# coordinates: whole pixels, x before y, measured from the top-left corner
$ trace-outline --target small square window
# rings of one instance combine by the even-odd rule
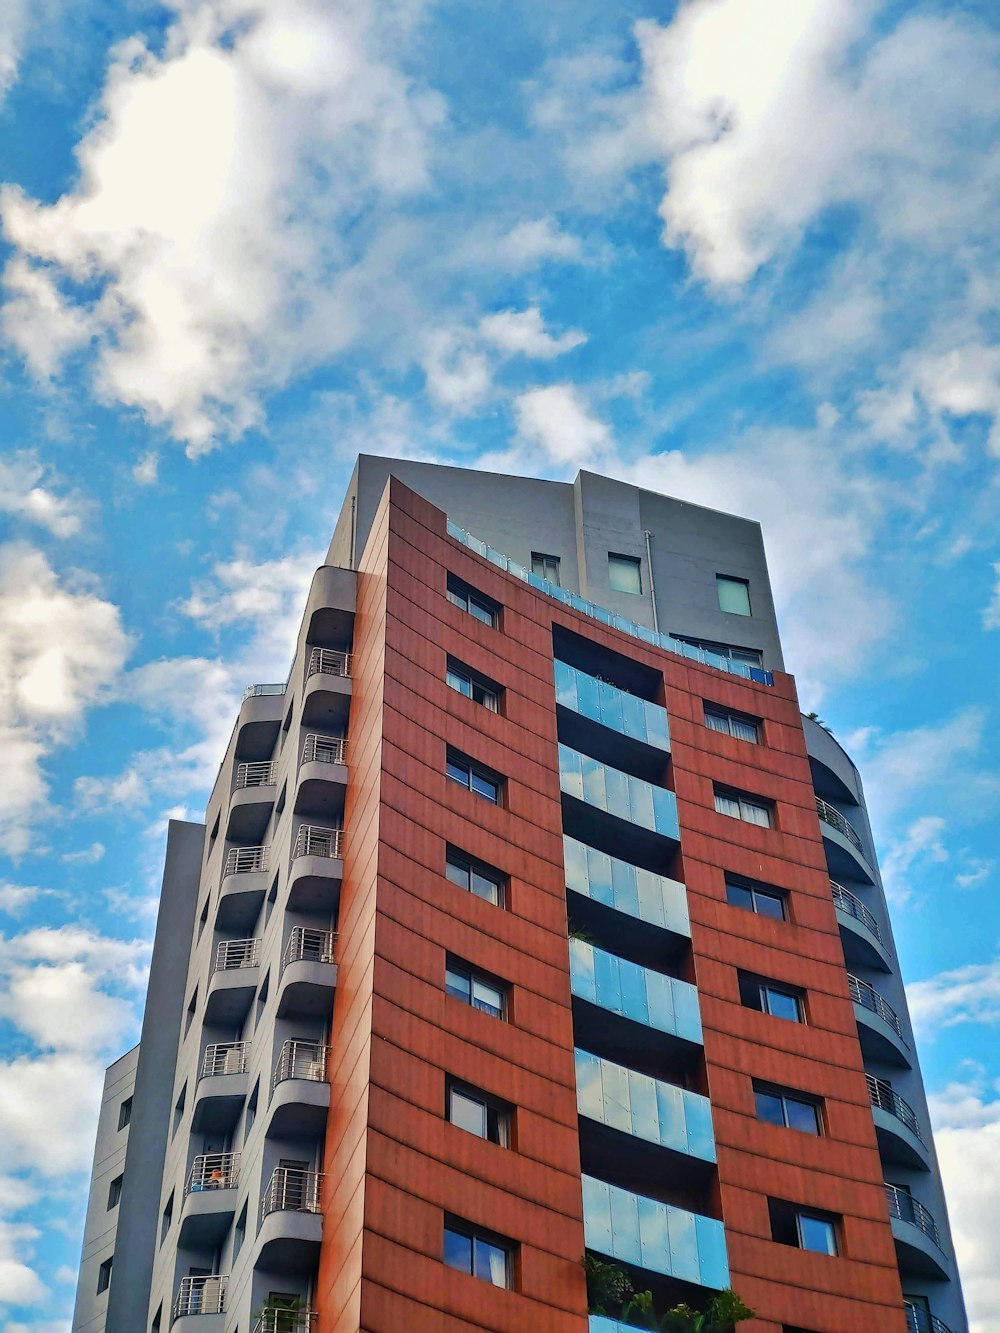
[[[492,773],[453,751],[448,750],[446,762],[446,773],[448,778],[494,804],[500,805],[501,780]]]
[[[533,551],[531,555],[531,567],[533,575],[544,579],[556,586],[560,586],[560,557]]]
[[[113,1255],[100,1264],[96,1290],[99,1295],[108,1290],[111,1282],[113,1263]]]
[[[447,664],[446,680],[449,687],[492,712],[500,712],[501,686],[449,657]]]
[[[797,991],[765,979],[741,972],[737,975],[741,1002],[744,1006],[772,1016],[799,1023],[805,1022],[802,997]]]
[[[452,1218],[446,1218],[444,1230],[444,1261],[447,1265],[488,1282],[497,1287],[507,1288],[512,1285],[513,1267],[513,1247],[499,1238]]]
[[[510,1111],[488,1095],[468,1086],[449,1083],[447,1089],[447,1118],[451,1123],[476,1136],[503,1147],[510,1146]]]
[[[780,1200],[769,1199],[768,1203],[771,1225],[772,1239],[777,1242],[812,1252],[833,1256],[838,1255],[838,1219],[832,1215],[812,1210]]]
[[[830,1219],[804,1212],[799,1212],[798,1220],[800,1247],[804,1250],[834,1256],[838,1254],[836,1231],[835,1225]]]
[[[507,878],[500,872],[466,855],[455,848],[449,846],[446,853],[446,875],[451,882],[496,906],[504,907],[504,886]]]
[[[760,729],[758,721],[748,716],[705,704],[705,724],[711,730],[755,744],[760,742]]]
[[[802,1095],[754,1082],[754,1092],[757,1118],[773,1124],[816,1136],[823,1133],[819,1106],[817,1102]]]
[[[719,607],[723,612],[745,616],[751,616],[751,611],[748,581],[723,575],[717,575],[716,579]]]
[[[449,573],[447,581],[447,598],[454,605],[489,627],[497,628],[499,624],[499,605]]]
[[[504,1019],[506,1015],[506,1001],[507,991],[504,983],[477,972],[462,962],[449,956],[446,965],[446,990],[448,994],[477,1009],[495,1018]]]
[[[612,589],[619,592],[636,595],[642,595],[641,562],[639,558],[609,552],[608,557],[609,583]]]
[[[109,1188],[107,1207],[109,1211],[119,1205],[121,1197],[123,1181],[123,1176],[120,1175],[111,1181]]]
[[[764,799],[744,793],[716,787],[714,791],[714,804],[716,812],[762,827],[770,828],[774,826],[774,804]]]
[[[118,1129],[121,1130],[129,1125],[131,1120],[133,1102],[133,1098],[130,1096],[121,1103],[118,1122]]]
[[[784,893],[776,889],[768,888],[749,882],[743,882],[726,878],[726,896],[729,904],[776,920],[784,920],[787,916]]]

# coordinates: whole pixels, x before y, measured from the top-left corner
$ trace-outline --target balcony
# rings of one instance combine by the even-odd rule
[[[177,1333],[197,1327],[198,1333],[221,1333],[224,1321],[221,1317],[226,1309],[228,1275],[197,1276],[182,1276],[172,1311],[173,1321],[181,1321]],[[195,1326],[194,1317],[198,1317],[199,1321]],[[216,1318],[206,1320],[210,1315]]]
[[[624,951],[635,957],[651,947],[670,954],[682,948],[691,937],[686,888],[680,882],[638,867],[625,860],[618,859],[567,836],[564,841],[566,888],[584,900],[571,903],[573,917],[588,934],[620,938]]]
[[[894,969],[891,958],[876,918],[862,900],[832,879],[830,883],[846,960],[849,966],[867,967],[890,973]]]
[[[582,1179],[585,1240],[586,1246],[622,1263],[712,1290],[723,1290],[729,1287],[729,1270],[724,1232],[721,1222],[614,1186],[585,1174]]]
[[[897,1015],[874,987],[853,975],[848,973],[849,989],[854,1008],[862,1050],[866,1058],[876,1061],[886,1062],[908,1068],[912,1067],[909,1046],[902,1034],[901,1024]]]
[[[663,707],[584,672],[557,659],[554,663],[555,689],[560,737],[574,749],[581,750],[655,781],[662,773],[670,745],[667,713]]]
[[[196,1091],[192,1119],[192,1129],[196,1132],[225,1133],[232,1129],[241,1111],[248,1089],[248,1062],[250,1042],[235,1041],[206,1045]]]
[[[825,844],[828,864],[832,873],[848,879],[860,877],[870,884],[876,884],[875,874],[867,858],[860,836],[842,813],[822,797],[816,796],[815,803]]]
[[[318,1324],[318,1313],[310,1310],[293,1310],[275,1307],[265,1307],[253,1327],[252,1333],[313,1333]]]
[[[600,1155],[607,1158],[611,1170],[615,1161],[631,1158],[633,1167],[669,1170],[671,1179],[693,1176],[692,1167],[717,1161],[710,1104],[707,1098],[579,1049],[575,1050],[578,1111],[580,1116],[609,1132],[587,1135],[588,1160]],[[642,1144],[652,1144],[673,1154],[669,1167],[656,1167]],[[581,1127],[581,1144],[586,1139]]]
[[[285,1272],[311,1271],[317,1263],[322,1232],[320,1194],[324,1177],[321,1173],[296,1168],[276,1167],[261,1200],[258,1267]]]
[[[186,1185],[180,1221],[179,1246],[191,1249],[215,1249],[228,1231],[234,1216],[236,1204],[236,1192],[239,1180],[240,1154],[231,1152],[198,1155],[194,1158]]]
[[[867,1082],[880,1153],[884,1161],[895,1162],[907,1167],[923,1170],[931,1170],[930,1158],[916,1114],[910,1106],[893,1088],[887,1080],[866,1073]]]
[[[654,1046],[657,1054],[682,1063],[692,1061],[703,1041],[697,989],[688,983],[621,958],[578,939],[570,940],[570,965],[575,1029],[588,1046],[612,1050],[623,1059],[639,1067],[648,1062]],[[650,1043],[650,1028],[666,1039]]]
[[[297,831],[289,874],[288,909],[294,911],[322,913],[333,915],[337,908],[343,872],[342,850],[343,832],[342,828],[302,824]]]
[[[337,979],[337,968],[334,962],[334,953],[337,937],[334,931],[296,926],[290,933],[282,958],[277,1007],[277,1015],[281,1018],[299,1018],[320,1017],[328,1019],[332,1011],[333,997]]]
[[[209,980],[206,997],[205,1024],[211,1026],[239,1027],[248,1011],[259,980],[259,942],[255,938],[221,941],[217,945],[212,975]]]
[[[236,770],[234,788],[231,796],[226,835],[228,841],[249,842],[262,838],[270,819],[275,797],[276,763],[270,760],[238,763]]]
[[[907,1333],[951,1333],[950,1329],[943,1321],[926,1310],[906,1303],[904,1298],[904,1307],[907,1324]]]
[[[311,732],[305,738],[300,767],[297,775],[294,808],[295,813],[304,814],[321,819],[325,822],[338,822],[342,816],[348,777],[347,764],[348,743],[346,737],[327,737]]]
[[[951,1267],[946,1258],[937,1224],[929,1210],[906,1190],[886,1182],[885,1190],[900,1273],[913,1273],[933,1278],[947,1280],[952,1277]]]
[[[217,929],[224,931],[248,931],[256,921],[265,895],[269,848],[263,845],[230,847],[224,860],[216,923]]]
[[[561,790],[569,800],[564,810],[565,828],[573,836],[579,834],[593,843],[595,832],[612,853],[621,853],[625,859],[634,861],[665,853],[661,839],[679,840],[676,798],[672,791],[637,778],[560,744],[558,748]]]
[[[274,1068],[269,1113],[268,1135],[285,1140],[313,1140],[321,1138],[325,1131],[330,1101],[330,1088],[328,1080],[329,1047],[321,1043],[298,1040],[286,1040],[283,1044]]]
[[[352,688],[351,678],[353,667],[351,652],[313,646],[307,660],[302,719],[304,725],[333,730],[347,722]]]

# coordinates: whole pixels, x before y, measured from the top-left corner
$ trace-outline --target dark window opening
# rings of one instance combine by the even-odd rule
[[[447,660],[446,682],[452,689],[493,712],[499,712],[504,687],[450,657]]]
[[[768,1204],[771,1225],[772,1239],[776,1242],[812,1252],[834,1256],[839,1254],[838,1231],[840,1219],[834,1215],[801,1207],[781,1200],[769,1199]]]
[[[494,772],[468,759],[449,748],[446,760],[446,772],[448,779],[495,804],[500,804],[503,779]]]
[[[480,972],[449,954],[446,961],[446,993],[495,1018],[505,1019],[507,1011],[508,988],[505,983],[488,974]]]
[[[508,1105],[469,1085],[448,1080],[446,1084],[446,1114],[449,1122],[464,1130],[501,1147],[509,1147],[511,1143],[511,1109]]]
[[[497,628],[499,624],[500,606],[490,598],[476,590],[453,575],[449,574],[447,580],[447,595],[450,602],[484,624],[492,628]]]
[[[448,1266],[486,1281],[497,1287],[508,1288],[513,1285],[513,1245],[502,1237],[446,1215],[444,1229],[443,1260]]]
[[[823,1134],[820,1102],[803,1094],[783,1089],[767,1084],[753,1081],[756,1112],[758,1118],[772,1124],[793,1129],[816,1136]]]
[[[787,895],[782,891],[771,887],[765,888],[755,883],[726,876],[726,897],[729,904],[757,914],[779,920],[787,919]]]
[[[446,875],[451,882],[488,902],[500,907],[505,907],[507,877],[494,868],[467,855],[456,848],[448,846],[446,853]]]
[[[739,987],[741,1002],[744,1006],[788,1021],[804,1023],[804,1006],[801,992],[773,981],[741,972],[739,976]]]

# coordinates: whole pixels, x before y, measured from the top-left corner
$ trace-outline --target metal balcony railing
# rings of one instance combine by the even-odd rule
[[[305,739],[302,757],[302,762],[320,762],[346,765],[347,759],[347,737],[326,737],[314,734],[308,734]]]
[[[890,1217],[905,1221],[914,1225],[940,1248],[942,1248],[940,1236],[936,1222],[933,1216],[925,1206],[900,1187],[885,1182],[885,1190],[889,1209]]]
[[[831,880],[831,888],[834,901],[836,906],[862,923],[877,940],[882,944],[882,936],[877,919],[864,903],[852,893],[836,882]]]
[[[343,677],[349,677],[352,673],[352,653],[336,650],[313,647],[310,654],[307,669],[307,679],[313,675],[320,673]]]
[[[864,852],[860,837],[846,818],[841,812],[822,798],[816,796],[816,808],[819,819],[834,828],[850,841],[855,848],[864,856]]]
[[[286,690],[286,683],[272,683],[254,684],[246,687],[243,697],[244,701],[252,697],[273,696],[283,695]]]
[[[261,1219],[276,1211],[301,1211],[315,1213],[320,1211],[319,1197],[323,1175],[314,1171],[295,1168],[275,1167],[261,1202]]]
[[[318,1313],[311,1310],[292,1310],[273,1307],[265,1307],[253,1327],[252,1333],[313,1333],[317,1326]]]
[[[230,1189],[237,1185],[239,1176],[240,1156],[238,1152],[201,1154],[194,1158],[185,1188],[185,1194],[216,1189]]]
[[[292,857],[308,855],[331,858],[339,858],[341,854],[342,829],[330,828],[307,825],[301,825],[298,831]]]
[[[236,783],[236,789],[244,789],[270,785],[274,785],[276,765],[274,761],[260,761],[256,762],[242,762],[237,766]]]
[[[214,1275],[210,1276],[186,1276],[181,1279],[173,1310],[173,1318],[194,1315],[223,1313],[226,1307],[225,1301],[228,1275]]]
[[[916,1307],[906,1303],[904,1307],[906,1315],[908,1333],[951,1333],[950,1329],[941,1319],[922,1308]]]
[[[243,939],[240,940],[221,941],[217,944],[214,971],[225,971],[258,966],[259,956],[259,941],[255,939]]]
[[[289,937],[282,958],[282,970],[293,962],[302,961],[325,963],[333,963],[337,936],[336,932],[315,928],[295,927]]]
[[[201,1077],[207,1077],[245,1073],[250,1043],[243,1041],[208,1044],[205,1049],[202,1066]]]
[[[898,1119],[923,1143],[923,1138],[916,1114],[910,1106],[892,1087],[886,1080],[865,1074],[872,1106],[884,1110]]]
[[[290,1039],[283,1043],[274,1070],[272,1087],[287,1079],[302,1079],[318,1082],[326,1082],[329,1047],[321,1043]]]
[[[852,1000],[856,1003],[880,1016],[893,1030],[903,1043],[908,1045],[902,1035],[899,1019],[895,1012],[875,989],[868,983],[848,973],[849,990]]]
[[[229,849],[226,858],[223,873],[224,877],[235,874],[257,872],[266,870],[268,847],[264,846],[254,846],[252,847],[234,847]]]

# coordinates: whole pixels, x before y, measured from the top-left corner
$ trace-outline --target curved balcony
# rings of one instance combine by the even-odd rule
[[[208,1044],[205,1049],[196,1090],[191,1129],[197,1132],[224,1133],[232,1129],[242,1109],[248,1090],[248,1062],[250,1043],[241,1041]]]
[[[669,727],[666,710],[661,706],[588,674],[557,659],[554,664],[555,693],[560,738],[572,747],[653,780],[659,777],[670,749]]]
[[[913,1273],[938,1279],[950,1279],[952,1275],[949,1264],[945,1256],[939,1231],[934,1217],[926,1207],[902,1188],[886,1182],[885,1190],[899,1267],[902,1273]]]
[[[277,764],[272,760],[240,762],[236,769],[234,789],[231,795],[226,835],[227,840],[239,842],[255,841],[264,835],[271,816],[276,793],[275,787]]]
[[[269,848],[263,845],[231,847],[225,857],[220,888],[216,922],[216,928],[222,931],[249,931],[257,919],[267,887],[268,860]]]
[[[304,686],[302,719],[303,725],[333,730],[346,723],[351,699],[353,662],[350,652],[312,646],[306,664],[306,677]]]
[[[230,1152],[199,1155],[195,1157],[186,1183],[180,1221],[179,1246],[192,1249],[214,1249],[227,1233],[235,1213],[237,1188],[239,1180],[240,1154]]]
[[[907,1324],[907,1333],[951,1333],[950,1328],[939,1318],[930,1313],[925,1309],[906,1303],[904,1297],[904,1307]]]
[[[893,971],[893,965],[877,919],[861,899],[832,879],[830,883],[846,960],[849,966],[867,967],[886,972]]]
[[[325,1132],[330,1102],[330,1086],[328,1080],[329,1047],[321,1043],[293,1039],[283,1042],[273,1073],[271,1099],[269,1109],[268,1135],[285,1140],[319,1140]]]
[[[822,797],[816,796],[815,803],[825,844],[828,864],[833,873],[848,879],[860,877],[873,886],[876,882],[875,874],[867,858],[860,836],[842,813]]]
[[[721,1290],[729,1287],[729,1268],[723,1226],[721,1222],[620,1188],[584,1174],[583,1181],[584,1230],[586,1246],[623,1263],[713,1290]]]
[[[221,941],[217,945],[213,971],[209,981],[206,996],[205,1025],[238,1028],[247,1014],[259,981],[259,941],[253,938]]]
[[[271,1270],[287,1272],[311,1271],[317,1262],[322,1235],[322,1221],[320,1199],[323,1176],[317,1172],[295,1168],[276,1167],[261,1200],[257,1266]]]
[[[282,958],[277,1007],[277,1015],[281,1018],[329,1017],[332,1011],[333,997],[337,979],[337,969],[334,958],[337,935],[334,931],[296,926],[290,933]]]
[[[662,839],[679,840],[676,798],[672,791],[632,776],[560,743],[558,750],[561,790],[568,799],[564,807],[564,824],[567,832],[594,840],[595,833],[611,852],[631,861],[664,853]]]
[[[624,952],[632,954],[653,942],[656,948],[670,952],[682,948],[691,935],[686,888],[678,881],[635,866],[630,862],[613,857],[567,835],[564,839],[564,856],[566,888],[588,901],[573,903],[573,915],[589,933],[611,934],[613,938],[621,937]],[[594,933],[588,928],[591,923],[596,927]]]
[[[181,1278],[177,1294],[172,1309],[172,1316],[176,1333],[197,1329],[197,1333],[221,1333],[226,1305],[228,1275],[213,1275],[209,1276],[186,1276]]]
[[[863,1054],[870,1059],[911,1068],[912,1064],[909,1046],[903,1035],[898,1016],[877,990],[867,982],[848,973],[848,982]]]
[[[311,732],[305,738],[295,789],[294,812],[321,819],[325,822],[333,822],[342,816],[348,775],[347,765],[348,743],[346,737],[327,737]]]
[[[318,1313],[309,1309],[301,1310],[291,1310],[287,1308],[267,1306],[263,1309],[252,1329],[252,1333],[314,1333],[318,1325]]]
[[[302,824],[297,831],[289,872],[288,909],[294,911],[334,914],[338,904],[343,871],[342,849],[343,833],[342,828]]]
[[[917,1115],[906,1101],[895,1091],[887,1080],[866,1073],[866,1078],[880,1152],[883,1160],[922,1170],[930,1170],[931,1165],[929,1153],[924,1141]]]

